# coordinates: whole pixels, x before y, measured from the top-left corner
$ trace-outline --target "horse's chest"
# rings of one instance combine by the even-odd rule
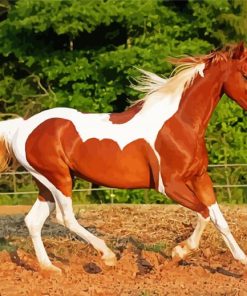
[[[168,175],[172,174],[177,173],[181,175],[193,175],[198,173],[204,167],[207,162],[207,153],[205,148],[204,139],[198,136],[198,134],[184,124],[182,126],[181,122],[175,120],[173,121],[169,121],[164,125],[162,129],[159,133],[156,140],[155,145],[156,149],[160,155],[161,161],[161,169],[163,173]]]

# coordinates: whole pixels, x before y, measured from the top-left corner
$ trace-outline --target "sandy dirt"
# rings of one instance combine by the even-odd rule
[[[90,205],[75,207],[76,217],[82,225],[95,234],[104,239],[117,255],[118,261],[115,267],[104,266],[100,254],[84,242],[61,226],[57,225],[53,216],[43,227],[43,240],[48,253],[53,263],[62,269],[62,275],[50,274],[40,270],[35,257],[33,247],[23,220],[25,214],[30,207],[0,207],[0,296],[40,296],[56,295],[107,296],[129,295],[136,296],[191,295],[195,296],[212,295],[234,295],[247,296],[247,268],[234,260],[219,234],[210,223],[202,237],[200,249],[184,260],[177,263],[173,262],[170,257],[172,248],[191,234],[196,223],[196,217],[194,213],[178,206],[171,206],[145,205],[139,206],[129,205]],[[223,211],[233,233],[243,250],[247,253],[247,206],[222,206]]]

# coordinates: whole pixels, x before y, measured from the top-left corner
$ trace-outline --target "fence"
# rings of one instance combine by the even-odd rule
[[[209,172],[213,178],[215,190],[216,190],[218,195],[225,196],[222,201],[233,202],[237,199],[241,202],[247,202],[247,164],[211,164],[209,167]],[[32,195],[34,198],[38,193],[37,189],[31,179],[32,179],[30,173],[23,171],[18,171],[14,172],[8,172],[0,174],[0,201],[3,196],[13,197],[20,196],[24,196],[26,197]],[[104,198],[100,201],[113,203],[119,201],[116,197],[120,194],[122,198],[120,202],[133,202],[125,196],[131,196],[131,191],[103,187],[93,188],[91,183],[77,180],[73,190],[74,194],[83,193],[80,198],[85,199],[85,196],[90,196],[94,194],[94,192],[104,192]],[[144,202],[149,202],[147,190],[142,190]],[[122,192],[128,192],[124,195]]]

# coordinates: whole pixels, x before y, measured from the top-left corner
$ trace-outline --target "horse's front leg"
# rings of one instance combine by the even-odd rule
[[[173,179],[172,181],[167,183],[165,187],[166,187],[166,194],[171,198],[176,201],[180,204],[198,213],[198,221],[194,231],[188,239],[178,244],[172,251],[172,257],[182,259],[184,258],[197,249],[198,249],[201,237],[204,230],[209,221],[209,211],[207,207],[202,203],[200,201],[191,189],[191,184],[189,187],[183,180],[179,179],[175,180]]]
[[[174,258],[178,257],[178,258],[182,259],[194,252],[199,248],[201,237],[210,219],[208,216],[208,218],[204,218],[201,214],[198,213],[197,225],[196,226],[193,232],[188,239],[180,243],[175,247],[173,248],[172,253],[172,257]]]
[[[216,201],[215,195],[213,189],[212,182],[208,174],[206,173],[201,176],[195,178],[192,183],[195,192],[197,196],[204,205],[208,207],[210,218],[211,220],[222,235],[225,242],[229,248],[234,258],[238,260],[243,264],[247,265],[247,257],[243,251],[239,246],[230,231],[228,224],[225,219]]]

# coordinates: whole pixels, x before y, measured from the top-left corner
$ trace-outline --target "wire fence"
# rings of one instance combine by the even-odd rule
[[[247,178],[246,180],[247,172],[247,164],[210,164],[208,167],[208,171],[212,178],[214,183],[214,188],[220,192],[224,189],[224,194],[227,195],[227,201],[230,202],[233,200],[233,194],[236,195],[234,190],[239,188],[240,192],[239,195],[247,195]],[[37,195],[38,191],[36,185],[32,182],[32,178],[30,173],[25,171],[14,171],[10,172],[5,172],[0,175],[0,196],[20,196]],[[102,187],[94,188],[92,184],[88,182],[76,180],[73,190],[74,194],[81,193],[85,193],[85,195],[92,195],[96,192],[103,192],[108,194],[109,202],[114,203],[115,198],[117,193],[118,194],[124,191],[123,190],[114,188]],[[143,190],[144,192],[144,200],[147,196],[147,190]],[[247,197],[241,196],[244,203]]]

